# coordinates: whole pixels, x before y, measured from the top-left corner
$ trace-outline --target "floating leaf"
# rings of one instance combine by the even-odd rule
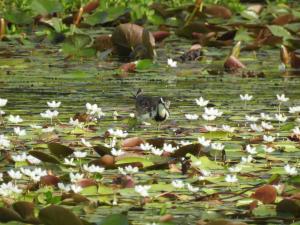
[[[268,28],[274,36],[281,37],[285,39],[291,39],[292,37],[292,36],[289,31],[287,31],[284,27],[276,25],[269,25],[267,26]]]
[[[60,162],[58,158],[47,153],[40,151],[33,150],[29,151],[29,154],[42,161],[42,162],[46,162],[51,163],[60,164]]]
[[[136,157],[132,156],[121,156],[123,157],[116,161],[117,166],[118,165],[124,164],[137,163],[141,163],[143,166],[144,167],[152,166],[154,163],[150,160],[149,159],[144,157],[144,156],[139,157],[135,156]]]
[[[212,16],[215,17],[226,19],[227,19],[231,18],[232,14],[230,10],[227,8],[223,6],[217,5],[206,5],[208,6],[204,7],[203,12]]]
[[[193,155],[198,155],[202,153],[203,156],[204,152],[201,151],[202,148],[200,144],[196,143],[197,144],[192,144],[183,146],[181,147],[172,154],[173,157],[178,157],[176,158],[183,157],[188,153],[192,154]]]
[[[53,205],[52,205],[45,208],[41,209],[39,215],[39,219],[46,225],[83,225],[80,219],[75,215],[70,210],[65,208],[61,206]]]
[[[25,220],[27,221],[33,219],[35,217],[34,214],[34,204],[31,202],[21,201],[17,201],[19,202],[15,202],[12,206],[15,211]]]
[[[14,10],[10,10],[4,13],[4,18],[8,21],[15,24],[19,25],[30,24],[33,22],[33,19],[29,12],[17,10],[15,8]]]
[[[56,12],[60,12],[64,10],[63,9],[61,2],[57,0],[33,0],[31,4],[32,11],[33,10],[36,14],[37,15],[46,15],[51,14]]]
[[[61,180],[57,177],[53,175],[44,175],[46,176],[42,176],[40,180],[40,182],[42,185],[49,186],[53,186],[57,185],[60,181]]]
[[[98,146],[93,146],[93,149],[101,156],[103,156],[110,153],[111,151],[111,149],[102,145],[96,145]]]
[[[112,214],[114,215],[110,215],[106,217],[101,221],[99,225],[129,225],[129,222],[127,216],[122,214]]]
[[[128,138],[122,141],[121,147],[124,148],[130,148],[138,146],[140,146],[143,142],[144,144],[144,140],[139,137],[130,137],[132,138]]]
[[[88,57],[95,56],[96,52],[95,48],[89,47],[91,45],[92,41],[91,37],[87,35],[83,34],[75,34],[73,35],[68,37],[63,44],[62,48],[65,54],[73,56],[82,57]]]
[[[300,202],[299,200],[289,199],[283,199],[283,200],[279,202],[276,209],[278,213],[286,214],[287,215],[291,215],[297,217],[299,217],[300,215]]]
[[[73,154],[74,150],[69,147],[66,146],[58,143],[50,143],[49,142],[48,147],[51,153],[57,157],[62,158],[64,158],[72,154]]]
[[[270,217],[275,216],[277,215],[276,210],[276,206],[274,205],[261,205],[257,207],[252,211],[252,212],[254,216],[259,217]]]
[[[274,186],[270,185],[266,185],[259,187],[252,196],[254,198],[258,200],[259,200],[265,204],[267,204],[274,203],[276,199],[277,193],[276,188]]]
[[[233,56],[229,56],[231,57],[228,57],[224,64],[224,67],[226,71],[230,72],[234,72],[240,69],[246,68],[246,66],[242,63],[237,58]]]
[[[95,0],[88,2],[83,8],[83,12],[85,13],[89,13],[93,11],[97,8],[98,8],[99,4],[99,0]]]
[[[6,223],[12,221],[18,221],[22,222],[22,220],[21,216],[12,209],[1,207],[0,208],[0,221]]]

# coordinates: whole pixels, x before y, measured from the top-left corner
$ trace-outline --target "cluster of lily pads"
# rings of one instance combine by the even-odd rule
[[[282,160],[276,157],[276,152],[285,152],[284,146],[276,143],[289,139],[291,144],[297,149],[300,138],[300,131],[299,126],[292,127],[288,136],[281,136],[280,131],[287,121],[291,121],[295,124],[299,123],[300,106],[287,106],[289,99],[283,94],[277,96],[278,105],[277,112],[273,115],[267,112],[258,114],[245,115],[244,121],[239,121],[236,126],[224,124],[219,127],[213,123],[224,114],[220,109],[208,107],[209,101],[202,97],[195,99],[196,107],[204,108],[201,116],[203,125],[201,132],[195,140],[186,140],[182,139],[178,142],[162,140],[145,139],[141,137],[130,137],[132,132],[119,129],[108,129],[104,136],[93,141],[80,135],[95,132],[90,126],[101,125],[101,119],[106,115],[97,104],[86,103],[86,112],[80,117],[72,117],[67,124],[58,120],[60,102],[47,102],[49,109],[39,115],[47,121],[43,124],[33,124],[26,128],[22,126],[23,120],[19,115],[6,115],[4,109],[9,100],[0,98],[1,120],[1,125],[4,129],[0,137],[0,144],[1,154],[6,162],[0,173],[0,196],[16,201],[24,198],[33,199],[45,192],[50,192],[62,201],[66,197],[66,193],[83,196],[86,200],[93,196],[103,196],[103,191],[109,193],[110,198],[99,199],[112,206],[122,204],[122,196],[129,195],[140,200],[134,203],[142,207],[157,201],[167,193],[174,193],[180,202],[180,195],[188,195],[190,200],[195,200],[201,196],[220,192],[219,184],[227,186],[230,195],[250,187],[246,196],[241,196],[240,200],[247,199],[246,205],[258,200],[256,208],[262,207],[266,204],[277,204],[277,211],[289,211],[280,205],[286,198],[285,187],[290,192],[288,201],[296,204],[292,196],[298,190],[292,186],[298,183],[298,171],[299,163],[292,158]],[[157,169],[184,175],[173,179],[166,183],[162,181],[153,182],[151,176],[141,182],[141,175]],[[72,134],[79,130],[84,131],[78,134],[80,140],[71,140],[66,144],[60,143],[59,132],[66,129]],[[255,186],[247,185],[247,174],[256,170],[261,170],[266,179],[260,178]],[[242,134],[242,140],[243,144],[241,149],[234,149],[228,140],[234,140],[236,134]],[[250,94],[240,95],[240,100],[246,103],[242,106],[247,109],[247,103],[254,99]],[[193,122],[200,121],[200,116],[196,114],[184,114],[185,118]],[[45,200],[45,196],[34,200],[41,204],[49,203],[56,204],[61,201]],[[53,140],[43,140],[43,134],[56,134]],[[229,156],[232,151],[242,155],[239,161]],[[113,177],[107,178],[109,170],[113,170]],[[113,117],[118,120],[118,113],[114,112]],[[133,119],[134,115],[130,114],[128,118]],[[268,196],[270,189],[273,195]],[[59,167],[52,167],[53,163]],[[299,215],[294,213],[294,218]]]

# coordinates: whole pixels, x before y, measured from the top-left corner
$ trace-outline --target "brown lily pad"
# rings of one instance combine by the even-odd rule
[[[256,190],[254,194],[252,194],[252,198],[259,200],[265,204],[267,204],[274,203],[276,199],[277,195],[277,192],[275,187],[271,185],[266,185],[262,186],[257,189]]]

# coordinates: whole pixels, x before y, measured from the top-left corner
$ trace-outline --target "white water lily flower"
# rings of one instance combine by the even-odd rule
[[[120,156],[124,154],[125,152],[120,149],[121,150],[117,150],[114,148],[112,148],[111,153],[113,156]]]
[[[297,106],[293,107],[289,107],[289,113],[294,114],[295,113],[299,113],[300,111],[300,106]]]
[[[203,97],[199,97],[201,98],[195,99],[197,105],[201,107],[202,107],[206,106],[209,102],[209,100],[205,100]]]
[[[87,152],[78,151],[74,151],[73,153],[76,158],[83,158],[87,156]]]
[[[138,173],[139,172],[139,168],[137,167],[133,167],[130,165],[126,166],[124,168],[120,167],[118,167],[119,172],[123,175],[132,174]]]
[[[176,179],[178,180],[173,180],[171,183],[173,187],[181,189],[181,188],[185,188],[183,187],[185,186],[183,181],[181,180],[180,180]]]
[[[148,197],[149,195],[149,193],[148,192],[151,187],[152,186],[146,185],[136,185],[135,187],[135,191],[143,197]]]
[[[249,115],[245,115],[245,117],[246,121],[253,122],[259,121],[257,120],[260,118],[253,116]]]
[[[0,107],[2,107],[6,106],[6,105],[8,101],[9,100],[0,98]]]
[[[93,105],[89,103],[86,103],[87,114],[91,115],[95,115],[96,116],[100,119],[101,117],[105,116],[105,114],[100,107],[99,108],[97,104],[93,104]]]
[[[134,118],[135,116],[135,114],[134,113],[130,113],[129,116],[130,118]]]
[[[255,124],[250,124],[251,131],[252,130],[256,132],[262,132],[263,130],[264,129],[260,126],[254,123]]]
[[[221,143],[212,143],[211,146],[211,148],[215,150],[222,151],[223,150],[225,146]]]
[[[266,120],[272,120],[273,118],[269,115],[264,113],[260,113],[260,115],[261,119]]]
[[[83,122],[79,122],[79,120],[77,119],[74,120],[73,118],[70,118],[69,123],[70,125],[81,128],[85,125],[84,124]]]
[[[222,127],[223,131],[227,132],[232,133],[235,131],[235,128],[228,125],[222,125]]]
[[[218,129],[218,128],[213,126],[205,125],[204,127],[207,131],[212,132],[219,130]]]
[[[70,187],[73,192],[76,193],[80,193],[82,191],[82,187],[76,184],[72,184]]]
[[[246,146],[246,151],[250,154],[257,154],[256,147],[252,147],[249,145]]]
[[[185,114],[185,118],[188,120],[196,120],[200,117],[196,114]]]
[[[269,123],[262,121],[261,124],[262,128],[264,128],[266,130],[272,130],[274,128],[272,124],[270,123]]]
[[[0,111],[0,115],[5,115],[5,111],[1,110]]]
[[[180,143],[181,146],[184,146],[192,144],[192,142],[188,141],[181,140]]]
[[[64,164],[67,165],[74,166],[77,164],[74,162],[74,158],[69,158],[71,159],[65,158],[64,159]]]
[[[143,151],[148,151],[152,149],[153,147],[154,146],[148,143],[144,143],[146,144],[142,143],[141,142],[140,147]]]
[[[164,143],[163,148],[164,151],[167,152],[172,153],[174,152],[179,148],[175,147],[174,147],[170,144]]]
[[[200,180],[205,180],[207,176],[208,177],[212,175],[212,173],[210,171],[202,169],[201,171],[200,171],[202,175],[197,178]]]
[[[7,183],[2,183],[0,186],[0,196],[5,196],[3,197],[11,196],[15,194],[19,194],[23,191],[20,189],[15,185],[11,182]]]
[[[27,161],[31,164],[40,164],[42,161],[33,156],[29,155],[27,157]]]
[[[71,190],[71,186],[70,185],[66,185],[62,183],[58,183],[57,185],[59,189],[63,191],[68,192]]]
[[[253,159],[254,158],[250,155],[246,156],[248,157],[242,157],[241,160],[242,165],[243,164],[247,163],[251,163]]]
[[[92,147],[91,143],[87,141],[83,138],[81,138],[81,143],[85,146],[89,148]]]
[[[266,153],[272,153],[275,149],[271,147],[269,147],[265,145],[264,144],[263,148]]]
[[[287,174],[293,176],[298,174],[298,172],[296,168],[297,167],[292,167],[288,164],[284,166],[284,169]]]
[[[232,175],[228,174],[227,176],[226,174],[225,180],[226,182],[231,183],[236,183],[238,180],[236,176],[237,175]]]
[[[294,135],[300,135],[300,131],[299,127],[296,127],[292,130]]]
[[[284,122],[288,119],[287,118],[284,114],[275,114],[276,121],[277,120],[280,122]]]
[[[57,102],[53,100],[52,102],[47,102],[48,107],[52,108],[56,108],[60,107],[61,103],[62,102]]]
[[[10,146],[10,142],[6,136],[2,135],[0,135],[0,149],[3,149],[11,147]]]
[[[161,150],[155,147],[154,146],[151,150],[152,154],[157,155],[159,156],[163,154],[164,150]]]
[[[34,124],[31,124],[30,127],[34,129],[42,129],[42,126]]]
[[[17,116],[9,115],[8,119],[9,121],[10,122],[16,124],[23,122],[23,120],[18,114]]]
[[[216,119],[217,117],[214,115],[208,115],[204,113],[203,115],[202,113],[202,118],[207,121],[212,121]]]
[[[177,61],[172,60],[174,59],[169,58],[167,61],[168,66],[171,67],[176,68],[177,66]]]
[[[105,168],[97,166],[98,165],[92,165],[88,166],[87,164],[84,164],[83,167],[84,170],[91,173],[103,173],[105,169]]]
[[[43,128],[42,131],[44,133],[49,133],[54,131],[56,129],[53,127],[46,127],[48,128]]]
[[[191,183],[186,183],[186,186],[189,191],[194,193],[199,191],[200,190],[199,187],[195,187],[190,184]]]
[[[252,100],[253,96],[248,94],[244,94],[246,95],[240,95],[241,100],[245,101],[249,101]]]
[[[112,130],[114,129],[109,129],[108,132],[113,136],[123,138],[127,137],[128,133],[126,131],[122,131],[121,129]]]
[[[198,142],[205,147],[208,147],[210,145],[211,141],[212,140],[207,139],[206,140],[204,136],[203,136],[198,138]]]
[[[49,110],[47,110],[43,113],[40,113],[40,114],[42,118],[46,118],[53,119],[53,118],[58,116],[59,112],[56,110],[50,111],[52,110],[47,109]]]
[[[10,170],[7,172],[8,174],[12,179],[16,179],[17,180],[22,178],[22,175],[20,171]]]
[[[10,157],[14,160],[12,161],[18,162],[22,162],[26,161],[27,157],[27,155],[24,151],[24,153],[17,155],[13,155]]]
[[[84,178],[84,174],[76,173],[72,173],[72,172],[69,174],[71,182],[74,183]]]
[[[228,170],[232,173],[236,173],[240,172],[242,168],[240,166],[237,166],[233,167],[229,167]]]
[[[33,181],[38,182],[40,181],[41,177],[45,176],[47,175],[47,171],[45,170],[40,169],[42,168],[34,168],[33,170],[21,168],[21,172],[25,175],[31,178]]]
[[[26,134],[26,130],[24,129],[19,128],[21,127],[15,127],[14,129],[14,133],[19,136],[25,136]]]
[[[276,96],[278,101],[285,102],[286,102],[290,99],[284,95],[286,94],[279,95],[278,93]]]
[[[222,116],[223,112],[219,111],[219,110],[212,107],[209,108],[205,107],[204,109],[205,113],[203,113],[210,116],[214,116],[218,117]]]
[[[263,135],[263,140],[266,142],[273,142],[275,139],[275,137],[271,136]]]

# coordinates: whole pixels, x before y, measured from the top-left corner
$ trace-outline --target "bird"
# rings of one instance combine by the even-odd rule
[[[134,97],[136,101],[135,105],[136,107],[136,113],[137,119],[142,121],[150,119],[154,120],[158,122],[162,122],[168,119],[170,115],[169,109],[170,105],[170,101],[166,101],[163,97],[145,96],[142,90],[143,89],[138,89],[137,93],[134,96]]]

